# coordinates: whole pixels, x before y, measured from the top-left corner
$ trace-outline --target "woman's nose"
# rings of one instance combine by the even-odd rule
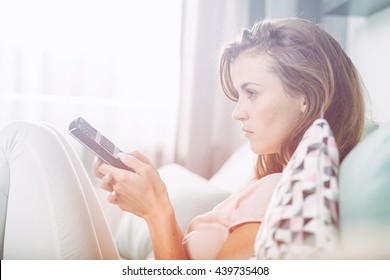
[[[239,101],[237,101],[235,108],[233,111],[232,116],[233,119],[238,121],[242,121],[247,119],[248,118],[248,114],[246,109],[244,108],[243,104]]]

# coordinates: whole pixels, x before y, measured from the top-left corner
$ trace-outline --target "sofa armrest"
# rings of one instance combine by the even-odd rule
[[[350,257],[365,258],[388,258],[390,255],[390,187],[390,144],[390,123],[378,128],[370,134],[350,152],[341,165],[340,172],[340,225],[343,244],[346,255]]]

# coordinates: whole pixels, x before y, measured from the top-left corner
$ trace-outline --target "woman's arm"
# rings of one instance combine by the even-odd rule
[[[254,244],[255,240],[260,224],[259,222],[251,222],[239,225],[231,232],[217,255],[216,259],[248,259],[252,257],[254,252]]]
[[[129,155],[124,155],[120,158],[128,167],[132,168],[135,172],[119,169],[100,162],[95,163],[94,168],[94,174],[101,179],[101,187],[112,192],[108,199],[112,203],[117,204],[122,210],[130,212],[145,219],[150,231],[155,257],[157,259],[188,259],[182,244],[183,235],[177,224],[173,208],[169,199],[165,184],[161,179],[158,173],[151,165],[146,158],[139,153],[135,152]]]
[[[182,244],[183,235],[177,224],[173,209],[171,207],[166,211],[162,211],[161,216],[159,215],[154,216],[155,220],[147,220],[147,222],[151,236],[155,259],[188,259]]]

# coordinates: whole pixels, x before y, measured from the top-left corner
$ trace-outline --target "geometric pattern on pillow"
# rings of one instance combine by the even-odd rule
[[[281,179],[273,194],[262,223],[258,231],[254,247],[255,253],[253,258],[258,259],[307,259],[328,256],[337,250],[339,217],[338,204],[338,185],[339,155],[335,140],[329,125],[325,119],[317,119],[306,132],[293,155],[283,171]]]

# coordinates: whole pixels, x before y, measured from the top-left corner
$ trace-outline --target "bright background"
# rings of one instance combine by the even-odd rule
[[[107,1],[77,0],[58,1],[46,0],[25,1],[21,0],[2,0],[0,6],[0,118],[1,125],[15,119],[43,120],[53,123],[65,133],[71,120],[81,115],[124,149],[144,148],[149,155],[156,157],[163,150],[172,150],[175,137],[175,127],[178,111],[181,5],[180,0],[163,1],[149,0],[136,1],[114,0]],[[78,144],[74,146],[81,151]]]
[[[236,124],[230,118],[234,104],[228,101],[221,92],[218,73],[218,56],[223,45],[231,40],[244,27],[250,26],[255,20],[264,17],[297,16],[312,19],[324,25],[340,42],[357,66],[364,80],[370,100],[370,112],[367,116],[381,123],[390,122],[390,90],[388,65],[390,65],[390,10],[388,6],[368,15],[358,15],[350,13],[343,15],[324,13],[323,6],[332,2],[371,3],[387,1],[342,0],[173,0],[66,0],[0,0],[0,127],[14,120],[23,119],[51,122],[67,135],[67,127],[72,119],[82,115],[105,135],[124,150],[137,149],[144,153],[158,166],[176,162],[205,177],[210,177],[244,140]],[[73,140],[69,138],[89,169],[93,157]]]

